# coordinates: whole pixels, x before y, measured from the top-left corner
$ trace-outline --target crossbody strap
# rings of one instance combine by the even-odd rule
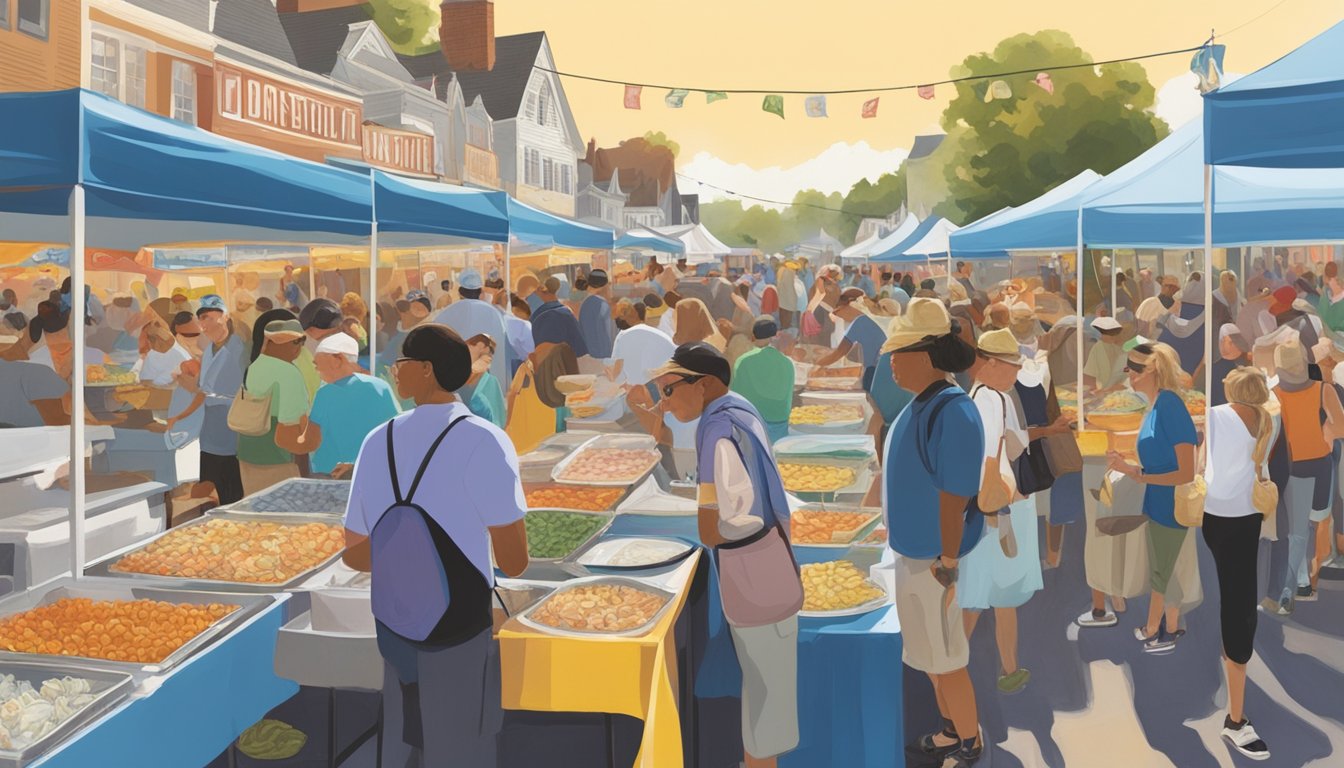
[[[440,445],[455,426],[469,417],[469,415],[463,415],[452,421],[439,435],[431,445],[419,466],[407,496],[402,498],[396,465],[393,437],[394,420],[388,421],[387,440],[388,464],[394,496],[398,504],[410,504],[433,456]]]

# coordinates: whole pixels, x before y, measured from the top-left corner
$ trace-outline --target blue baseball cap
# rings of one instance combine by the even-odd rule
[[[199,302],[199,306],[196,312],[197,318],[208,311],[215,311],[227,313],[226,305],[223,298],[217,294],[208,294],[201,297]]]
[[[460,288],[471,290],[479,290],[483,289],[483,280],[479,270],[468,268],[458,275],[458,283]]]

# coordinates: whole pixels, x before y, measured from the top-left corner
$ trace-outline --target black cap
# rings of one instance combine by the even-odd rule
[[[588,276],[587,280],[590,287],[595,288],[601,288],[607,285],[609,281],[608,275],[606,271],[599,269],[594,269]]]
[[[321,330],[330,330],[340,327],[343,319],[339,305],[330,298],[319,298],[311,301],[300,311],[298,319],[304,330],[315,328]]]
[[[763,340],[775,337],[778,332],[778,326],[773,317],[766,315],[761,315],[755,320],[752,331],[754,340]]]
[[[715,347],[703,341],[686,343],[677,347],[669,363],[661,369],[671,373],[712,376],[718,379],[725,385],[729,385],[731,378],[731,364]]]

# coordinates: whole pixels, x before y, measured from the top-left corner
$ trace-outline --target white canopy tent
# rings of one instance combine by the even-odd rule
[[[680,240],[686,249],[684,255],[688,264],[694,265],[721,262],[731,253],[732,249],[720,241],[701,224],[644,228],[658,234]]]
[[[882,239],[879,234],[876,233],[863,240],[856,243],[848,248],[844,249],[840,254],[841,262],[859,262],[866,261],[870,256],[877,243]]]

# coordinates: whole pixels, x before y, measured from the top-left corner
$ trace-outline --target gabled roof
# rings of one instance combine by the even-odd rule
[[[255,51],[291,64],[297,64],[290,42],[280,21],[278,12],[270,0],[229,0],[217,4],[213,32],[219,37]]]
[[[907,159],[914,160],[929,156],[941,145],[942,141],[946,138],[946,134],[936,134],[932,135],[924,135],[916,136],[914,143]]]
[[[163,16],[203,32],[209,32],[209,0],[127,0],[132,5],[144,9],[158,15]]]
[[[347,38],[350,24],[369,21],[370,17],[364,6],[357,5],[348,7],[298,13],[280,14],[280,20],[291,47],[297,65],[307,70],[323,74],[330,74],[335,67],[339,53]]]
[[[517,117],[534,67],[545,39],[545,32],[534,32],[496,38],[496,56],[494,69],[483,72],[455,72],[466,103],[470,103],[478,94],[482,99],[486,110],[494,120],[507,120]],[[441,50],[415,56],[397,56],[403,65],[418,80],[427,80],[437,74],[438,97],[442,98],[453,73]]]

